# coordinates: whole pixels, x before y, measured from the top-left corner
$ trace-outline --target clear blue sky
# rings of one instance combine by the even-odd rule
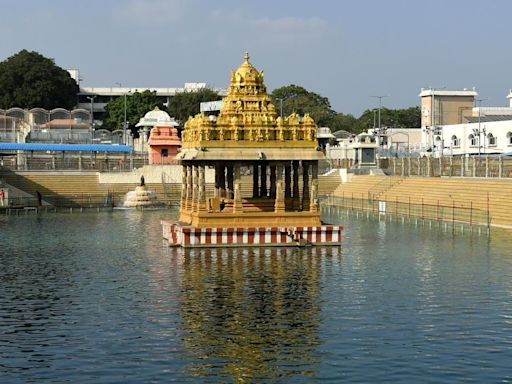
[[[34,50],[54,59],[56,64],[64,68],[79,68],[84,86],[113,86],[119,82],[125,86],[180,87],[186,82],[205,82],[213,86],[226,87],[229,81],[229,71],[241,64],[246,48],[250,52],[252,64],[264,70],[268,89],[295,83],[329,98],[335,111],[358,115],[364,110],[378,105],[378,101],[370,95],[390,95],[383,99],[383,105],[392,108],[417,106],[420,87],[446,87],[452,90],[476,86],[481,97],[489,99],[483,105],[504,106],[511,85],[512,51],[510,47],[510,18],[512,14],[512,1],[508,0],[357,0],[349,1],[323,0],[241,1],[227,0],[207,1],[185,0],[96,0],[80,1],[58,0],[0,0],[2,19],[0,26],[0,61],[23,49]]]

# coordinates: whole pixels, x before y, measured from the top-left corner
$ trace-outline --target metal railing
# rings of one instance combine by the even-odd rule
[[[392,158],[379,160],[380,165],[388,175],[401,176],[415,176],[438,177],[442,176],[453,177],[474,177],[497,178],[512,178],[512,157],[497,155],[468,156],[464,156],[424,157]]]
[[[364,192],[359,196],[352,194],[351,195],[333,196],[332,195],[322,200],[323,207],[336,207],[349,210],[373,213],[379,215],[391,215],[399,217],[410,218],[443,222],[462,223],[472,226],[481,226],[490,227],[492,218],[488,210],[476,209],[470,200],[469,207],[459,204],[454,200],[449,203],[438,201],[434,204],[430,203],[425,203],[423,198],[421,203],[411,201],[410,196],[407,201],[397,199],[389,200],[381,198],[373,200],[365,198]]]
[[[112,192],[108,192],[103,194],[88,194],[88,193],[69,195],[55,195],[43,194],[41,202],[35,197],[10,197],[5,199],[0,203],[0,207],[15,209],[28,207],[53,208],[76,208],[80,209],[99,208],[107,208],[122,207],[126,197],[126,193]],[[165,206],[171,206],[179,204],[180,198],[177,194],[170,192],[158,195],[158,202]]]
[[[373,200],[377,198],[388,190],[397,185],[401,183],[406,179],[404,178],[385,178],[371,187],[368,191],[368,198],[369,200]]]

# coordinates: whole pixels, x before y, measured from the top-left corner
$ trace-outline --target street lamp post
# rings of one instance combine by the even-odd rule
[[[379,140],[383,141],[381,135],[384,133],[381,126],[381,114],[382,102],[382,98],[389,96],[387,95],[377,95],[375,96],[371,96],[371,97],[380,99],[379,100],[378,117],[378,128]],[[375,114],[374,116],[374,121],[375,119]],[[381,145],[383,144],[382,142]]]
[[[123,130],[123,142],[126,146],[127,142],[127,97],[126,92],[123,92],[124,102],[124,111]],[[118,82],[116,82],[116,85],[120,86],[118,87],[120,88],[122,87],[122,83]]]
[[[94,100],[96,97],[96,95],[91,95],[93,96],[87,96],[87,100],[88,98],[90,101],[90,120],[91,138],[91,143],[93,143],[94,129],[94,125],[93,110]]]
[[[280,104],[280,116],[283,117],[283,102],[291,98],[298,96],[297,94],[291,94],[281,98],[276,98],[276,100],[279,100]]]
[[[389,96],[387,95],[378,95],[376,96],[371,96],[371,97],[380,99],[379,100],[378,118],[378,127],[380,131],[381,125],[381,114],[382,102],[382,98]]]
[[[481,126],[481,103],[488,99],[475,99],[475,100],[478,104],[478,152],[479,162],[480,164],[481,154],[481,131],[482,133]],[[485,136],[484,139],[485,141]]]

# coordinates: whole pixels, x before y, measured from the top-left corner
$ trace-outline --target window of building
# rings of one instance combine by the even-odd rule
[[[508,132],[506,136],[507,138],[507,142],[509,146],[512,145],[512,132]]]
[[[496,146],[497,144],[497,138],[491,133],[489,133],[487,137],[488,141],[488,145],[491,146]]]
[[[168,149],[166,148],[162,149],[161,150],[161,157],[168,157]]]
[[[458,136],[453,135],[451,138],[453,148],[454,147],[460,147],[460,139],[456,137]]]
[[[468,137],[470,144],[471,147],[473,147],[477,146],[477,141],[476,137],[472,134],[471,133]]]

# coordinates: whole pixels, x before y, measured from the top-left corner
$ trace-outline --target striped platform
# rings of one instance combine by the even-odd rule
[[[342,226],[332,225],[326,225],[310,227],[272,227],[222,228],[198,228],[187,226],[183,226],[177,223],[168,221],[162,221],[163,237],[168,241],[171,246],[180,246],[188,248],[201,247],[274,246],[334,245],[341,243],[341,236]]]

